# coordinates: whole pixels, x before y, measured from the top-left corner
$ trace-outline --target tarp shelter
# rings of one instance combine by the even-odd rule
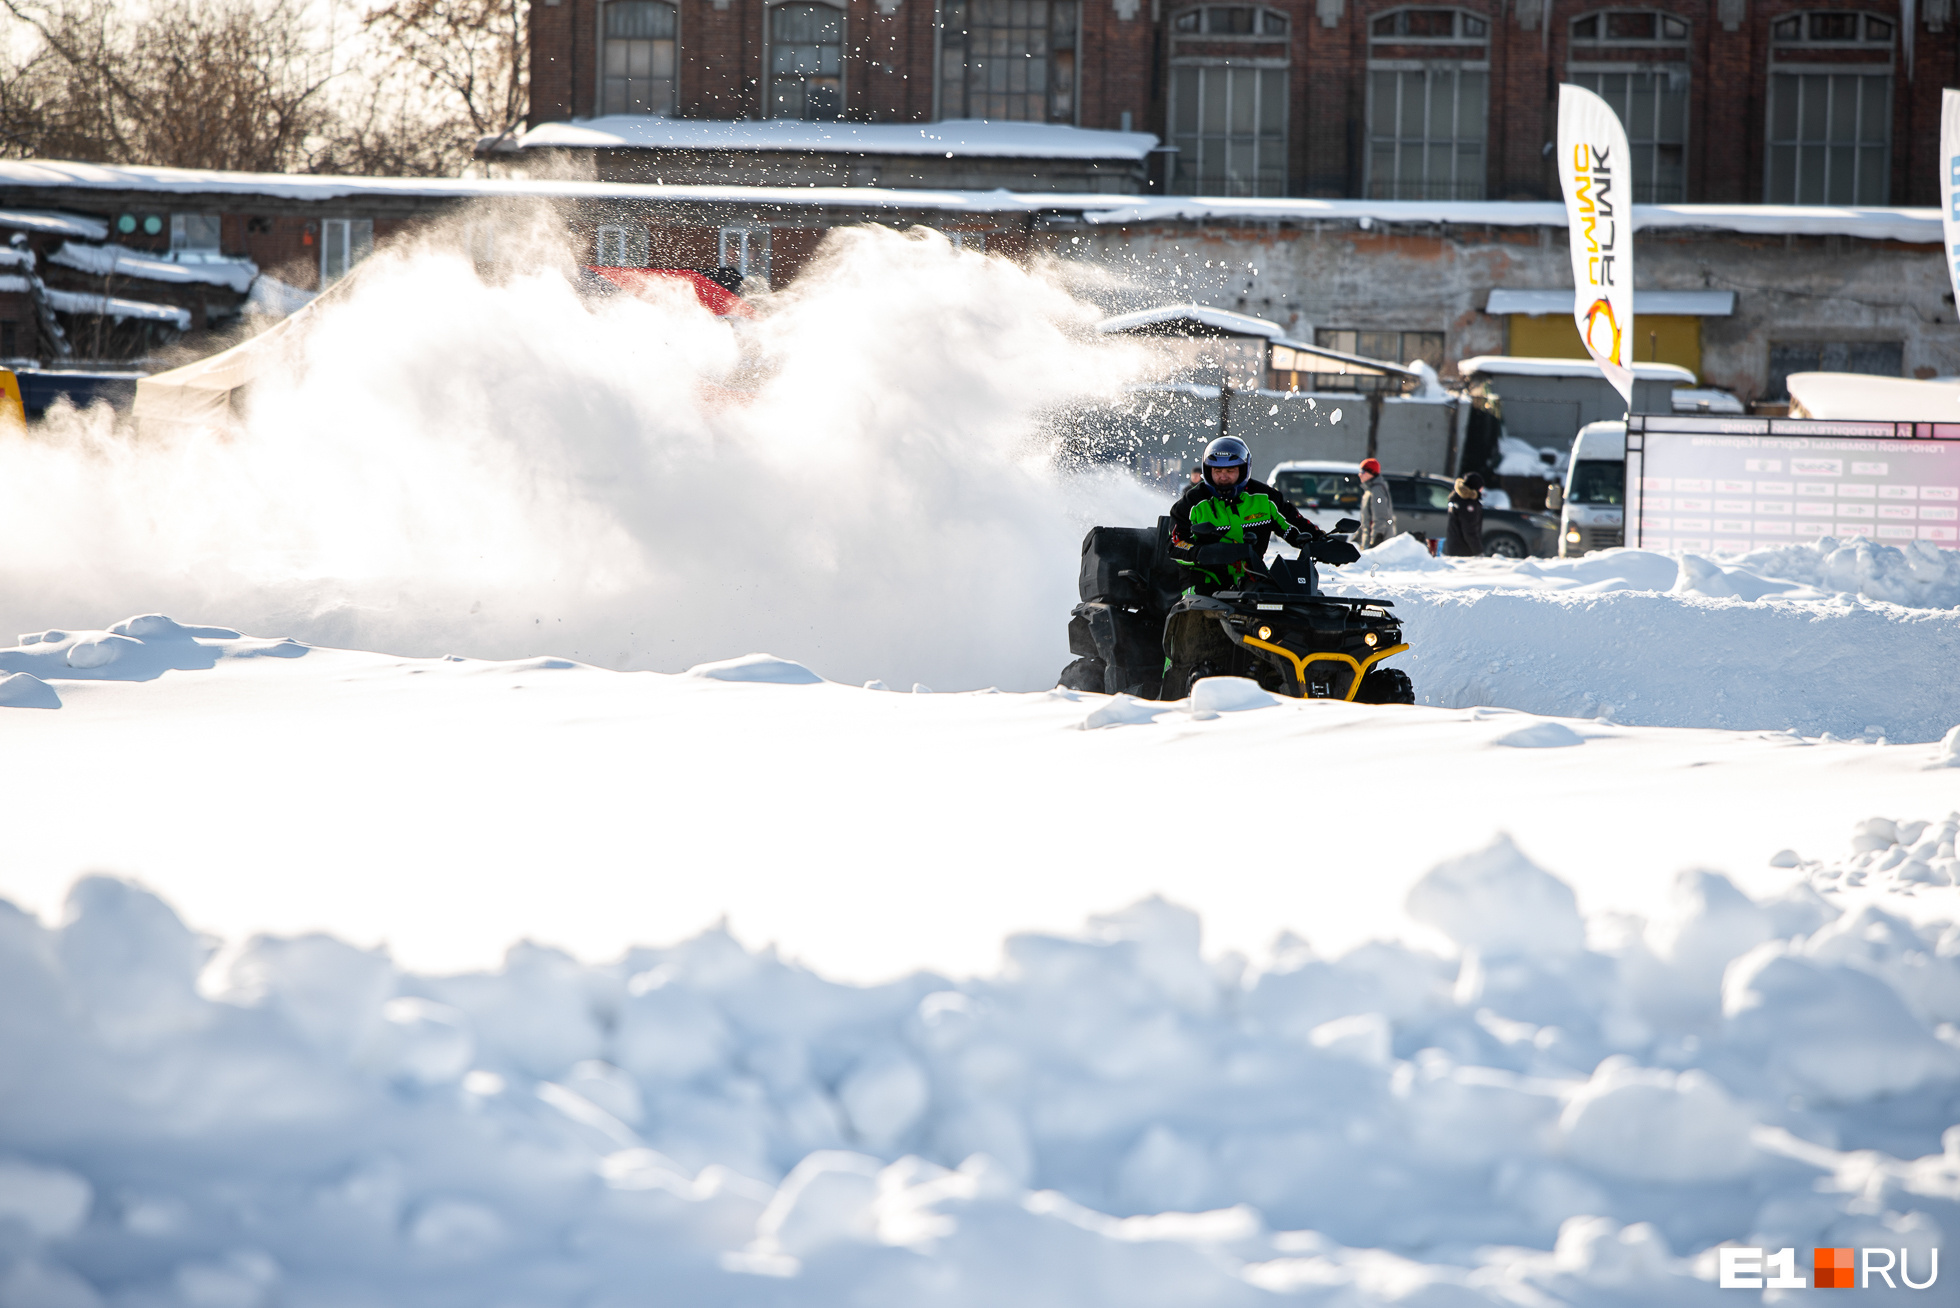
[[[221,423],[236,413],[239,394],[243,388],[282,358],[297,328],[312,310],[312,304],[239,345],[190,364],[145,378],[137,382],[134,415],[141,422]]]
[[[358,267],[269,329],[227,350],[176,369],[146,377],[137,383],[133,414],[140,422],[219,423],[239,414],[243,388],[267,371],[285,364],[300,335],[310,327],[322,301],[347,294],[347,288],[359,280],[361,271]]]
[[[1787,380],[1791,401],[1790,416],[1835,420],[1880,420],[1926,422],[1960,422],[1960,381],[1927,381],[1853,373],[1807,372],[1791,374]]]

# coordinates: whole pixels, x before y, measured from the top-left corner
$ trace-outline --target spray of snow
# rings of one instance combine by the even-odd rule
[[[1098,313],[1048,281],[1002,261],[956,250],[935,233],[841,232],[829,260],[769,303],[745,345],[691,300],[582,302],[556,267],[489,286],[461,259],[430,252],[378,261],[306,337],[303,366],[256,388],[244,430],[138,437],[102,412],[56,417],[31,439],[0,442],[0,624],[16,632],[162,608],[353,647],[505,657],[550,652],[617,667],[672,669],[750,649],[775,649],[842,679],[959,686],[1047,684],[1067,657],[1063,633],[1080,533],[1091,520],[1148,521],[1162,505],[1129,483],[1057,472],[1041,439],[1041,412],[1063,400],[1119,385],[1141,357],[1086,330]],[[739,393],[720,384],[746,369],[754,383]]]

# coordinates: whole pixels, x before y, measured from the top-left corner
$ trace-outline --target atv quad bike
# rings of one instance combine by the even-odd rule
[[[1093,527],[1084,539],[1079,587],[1082,601],[1071,611],[1070,651],[1078,657],[1061,673],[1060,686],[1163,700],[1183,699],[1197,680],[1209,676],[1246,676],[1276,694],[1371,703],[1414,704],[1413,686],[1404,672],[1380,666],[1382,660],[1407,649],[1389,600],[1326,596],[1321,591],[1311,557],[1253,560],[1241,590],[1222,590],[1210,596],[1186,593],[1191,577],[1169,554],[1170,520],[1164,516],[1154,529]],[[1200,560],[1210,548],[1243,557],[1243,547],[1200,544]]]

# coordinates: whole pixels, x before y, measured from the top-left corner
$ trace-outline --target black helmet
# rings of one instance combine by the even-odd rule
[[[1242,493],[1249,477],[1250,450],[1246,443],[1236,437],[1222,436],[1213,440],[1208,446],[1202,460],[1204,483],[1218,493],[1219,489],[1213,482],[1211,470],[1215,468],[1234,467],[1241,469],[1241,476],[1228,491],[1222,492],[1233,498]]]

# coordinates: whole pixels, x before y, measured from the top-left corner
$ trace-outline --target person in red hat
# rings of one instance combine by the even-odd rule
[[[1360,463],[1360,478],[1363,490],[1359,511],[1361,525],[1357,540],[1359,547],[1364,550],[1380,544],[1397,534],[1392,502],[1387,484],[1381,475],[1381,465],[1372,457]]]

